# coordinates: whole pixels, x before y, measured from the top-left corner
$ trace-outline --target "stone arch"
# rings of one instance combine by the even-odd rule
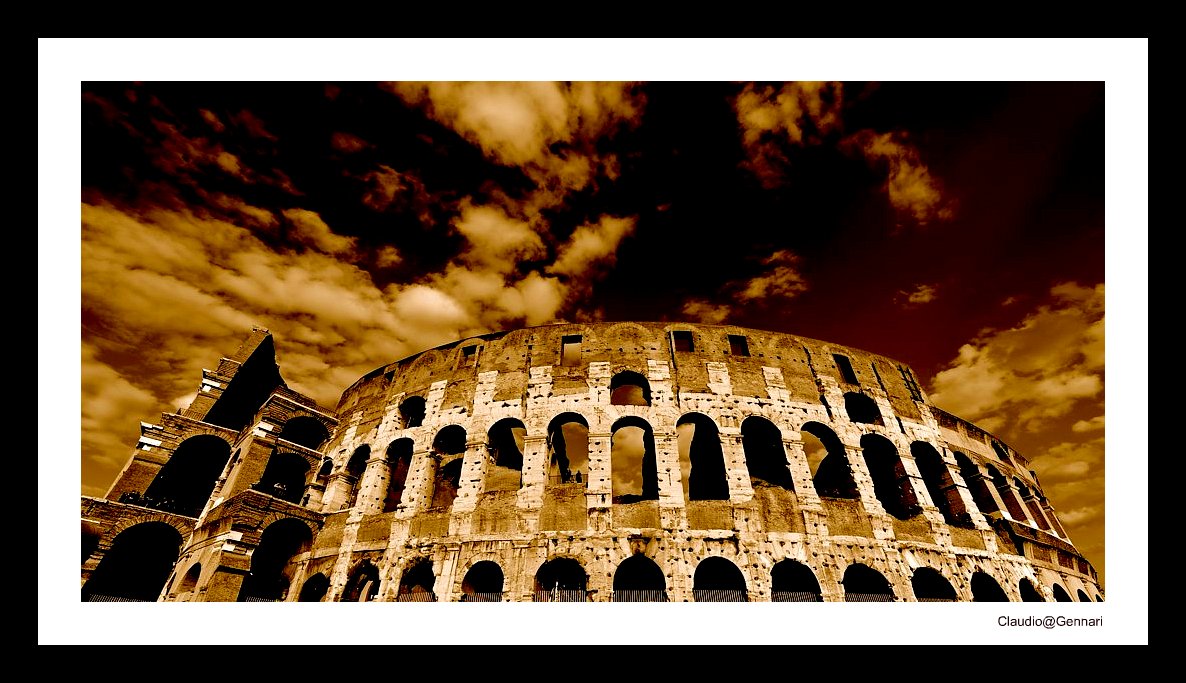
[[[862,563],[853,563],[846,568],[841,583],[844,590],[845,602],[893,602],[895,597],[891,584],[880,572]]]
[[[307,458],[302,454],[276,449],[272,454],[259,481],[251,487],[261,492],[295,504],[301,504],[310,466]]]
[[[824,497],[859,500],[859,494],[844,447],[837,435],[828,427],[818,422],[810,421],[801,426],[801,435],[808,435],[814,438],[815,443],[811,443],[809,439],[804,439],[804,449],[813,478],[814,488],[819,496]]]
[[[923,566],[914,570],[911,580],[912,589],[917,602],[954,602],[959,599],[953,586],[938,570]]]
[[[677,444],[685,500],[729,500],[729,489],[720,435],[716,423],[705,414],[692,412],[684,414],[676,422]]]
[[[312,544],[312,534],[306,520],[289,517],[280,519],[266,526],[255,549],[251,555],[250,571],[244,579],[238,598],[239,602],[265,602],[282,601],[287,597],[295,572],[294,559],[299,555],[308,551]]]
[[[401,438],[393,441],[386,450],[386,455],[390,474],[384,503],[383,512],[390,512],[396,510],[403,500],[404,493],[414,454],[414,441],[409,438]]]
[[[201,563],[195,562],[186,572],[178,586],[177,593],[180,594],[193,592],[196,588],[201,575],[202,569]]]
[[[589,470],[589,421],[578,412],[564,412],[552,419],[547,430],[548,460],[548,484],[587,483]]]
[[[1070,596],[1060,584],[1054,583],[1051,587],[1054,598],[1056,602],[1073,602]]]
[[[1093,602],[1088,595],[1083,589],[1079,589],[1076,594],[1077,600],[1080,602]]]
[[[822,593],[819,583],[813,571],[807,565],[791,559],[784,559],[775,564],[771,571],[772,602],[822,602]]]
[[[845,392],[844,397],[845,410],[851,422],[884,426],[883,418],[875,400],[864,394],[853,392]]]
[[[974,602],[1008,602],[1009,599],[999,583],[989,574],[982,571],[973,572],[971,579],[971,588]]]
[[[1032,582],[1027,578],[1022,578],[1019,582],[1019,592],[1023,602],[1045,602],[1045,600],[1037,590]]]
[[[405,429],[419,427],[423,425],[426,415],[426,402],[424,398],[418,395],[407,396],[399,405],[398,410],[401,421],[401,427]]]
[[[82,601],[156,601],[165,585],[179,556],[183,537],[174,526],[159,521],[145,521],[130,526],[120,531],[82,589]]]
[[[109,547],[114,544],[114,539],[127,530],[138,525],[151,522],[159,522],[173,527],[183,539],[187,539],[193,532],[193,526],[189,521],[171,514],[159,513],[141,515],[123,519],[107,530],[100,542],[100,547]]]
[[[99,547],[103,536],[103,531],[100,525],[96,522],[84,519],[81,521],[81,562],[84,564]]]
[[[585,602],[587,594],[588,574],[578,559],[567,557],[554,557],[541,564],[535,574],[533,602]]]
[[[888,513],[899,519],[906,519],[917,515],[921,510],[906,471],[896,448],[892,442],[883,436],[875,434],[864,434],[860,441],[863,455],[874,485],[875,495]]]
[[[434,573],[432,560],[426,557],[421,557],[409,561],[402,574],[397,592],[396,601],[401,602],[436,602],[434,587],[436,578]]]
[[[502,602],[505,580],[502,569],[496,562],[489,560],[481,560],[470,566],[462,581],[460,602]]]
[[[1017,492],[1023,503],[1030,512],[1030,516],[1036,525],[1043,530],[1054,533],[1043,512],[1038,499],[1030,488],[1018,477],[1014,477],[1013,482]]]
[[[752,486],[776,486],[794,492],[793,478],[789,469],[781,431],[772,421],[760,416],[749,416],[741,423],[742,446],[749,475]]]
[[[350,488],[342,509],[353,507],[357,501],[357,497],[361,487],[361,482],[371,454],[371,448],[369,444],[362,444],[356,448],[348,460],[344,468]]]
[[[490,460],[485,479],[484,491],[516,491],[521,488],[524,453],[524,444],[527,433],[527,429],[523,422],[516,418],[508,417],[499,420],[490,427],[487,434],[488,451]]]
[[[989,476],[999,495],[1005,504],[1011,518],[1020,522],[1025,522],[1027,518],[1016,493],[1012,488],[1008,479],[998,468],[990,464],[985,465]]]
[[[364,558],[354,564],[339,602],[371,602],[378,596],[380,581],[380,575],[378,567],[368,558]]]
[[[612,497],[614,503],[629,503],[658,499],[658,484],[657,461],[654,434],[649,422],[639,417],[627,416],[616,421],[611,428],[611,451]]]
[[[693,578],[693,597],[695,602],[748,602],[748,590],[744,576],[735,563],[723,557],[714,556],[705,558],[697,564]]]
[[[142,505],[195,518],[201,513],[229,459],[231,448],[225,439],[216,435],[202,434],[190,437],[181,442],[146,490],[141,499]]]
[[[609,385],[611,405],[624,405],[651,406],[651,390],[647,378],[642,374],[629,370],[623,370],[613,376]]]
[[[667,602],[666,582],[662,569],[650,558],[640,553],[627,558],[620,563],[614,573],[612,601],[617,602]]]
[[[999,511],[996,501],[992,494],[985,476],[974,462],[966,454],[959,452],[953,452],[960,470],[960,474],[972,495],[973,501],[981,513],[985,515]]]
[[[298,602],[321,602],[327,593],[330,585],[328,578],[322,573],[318,572],[306,579],[299,594]]]
[[[920,441],[914,441],[909,448],[932,501],[938,508],[947,524],[971,528],[971,519],[965,507],[957,486],[939,452],[930,444]]]
[[[285,421],[279,433],[277,438],[299,445],[312,450],[319,450],[330,438],[330,428],[318,418],[307,414],[298,414]]]
[[[428,498],[431,508],[440,509],[449,509],[458,495],[467,440],[466,430],[459,425],[453,424],[444,427],[437,432],[432,444],[432,451],[438,464],[433,478],[432,489]]]

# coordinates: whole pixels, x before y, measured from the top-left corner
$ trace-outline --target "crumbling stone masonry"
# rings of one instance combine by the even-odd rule
[[[1025,459],[991,434],[930,404],[909,367],[888,358],[818,340],[729,326],[626,322],[542,326],[463,339],[377,368],[350,386],[332,411],[284,385],[268,330],[255,329],[235,354],[203,373],[200,392],[188,409],[146,425],[131,459],[104,498],[82,497],[82,596],[84,600],[240,601],[1100,601],[1102,594],[1094,569],[1073,547]]]

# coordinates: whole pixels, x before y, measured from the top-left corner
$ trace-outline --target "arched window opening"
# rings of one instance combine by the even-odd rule
[[[1070,596],[1062,586],[1056,583],[1052,587],[1052,591],[1056,602],[1073,602]]]
[[[1039,528],[1046,531],[1051,531],[1051,527],[1042,511],[1040,504],[1036,496],[1034,496],[1030,488],[1023,483],[1020,479],[1015,477],[1014,480],[1014,485],[1019,495],[1029,511],[1031,517]]]
[[[919,567],[913,573],[911,582],[913,591],[918,602],[954,602],[958,600],[956,592],[948,580],[937,570],[927,567]]]
[[[844,591],[845,602],[893,602],[895,597],[890,583],[881,573],[865,565],[857,563],[848,566],[841,581]]]
[[[1023,602],[1045,602],[1045,600],[1028,579],[1022,578],[1019,583],[1019,592]]]
[[[313,450],[319,450],[329,438],[330,434],[325,425],[315,418],[308,416],[299,416],[289,419],[283,426],[278,438]]]
[[[286,600],[296,568],[294,562],[297,556],[308,551],[312,543],[312,535],[308,526],[300,520],[289,518],[274,522],[265,529],[256,548],[252,553],[249,573],[244,579],[238,598],[240,602],[269,602]]]
[[[963,501],[946,465],[938,451],[932,445],[917,441],[911,444],[911,451],[931,499],[938,508],[947,524],[972,528],[970,517],[964,507]]]
[[[658,499],[657,461],[653,431],[647,421],[634,417],[627,417],[617,421],[611,430],[612,502],[621,504]]]
[[[1090,598],[1085,591],[1081,590],[1077,590],[1077,597],[1079,602],[1091,602]]]
[[[310,466],[308,462],[303,456],[290,452],[274,452],[270,458],[261,478],[252,488],[280,499],[299,505],[305,489],[306,479]]]
[[[491,461],[486,474],[485,483],[485,491],[517,491],[521,487],[522,477],[524,442],[527,430],[523,422],[514,418],[504,418],[493,425],[488,432],[488,448]]]
[[[426,410],[426,404],[425,399],[419,396],[410,396],[401,402],[398,409],[401,417],[402,428],[408,429],[422,426],[425,418]]]
[[[905,469],[893,443],[880,435],[866,434],[861,437],[861,446],[865,461],[874,484],[875,495],[889,514],[900,519],[906,519],[918,514],[921,510]]]
[[[696,567],[693,585],[693,597],[695,602],[748,602],[748,595],[745,580],[739,568],[730,560],[719,557],[710,557],[701,561]]]
[[[787,461],[781,430],[766,418],[752,416],[743,421],[741,428],[743,450],[752,487],[767,486],[779,487],[789,491],[794,491],[793,481]]]
[[[1008,602],[1009,600],[1006,594],[999,584],[993,577],[986,573],[977,571],[972,575],[971,586],[974,602]]]
[[[980,512],[985,515],[999,510],[985,477],[968,456],[959,452],[954,452],[955,458],[960,470],[960,474],[972,495],[975,504]]]
[[[205,505],[230,456],[230,446],[224,439],[212,435],[198,435],[185,440],[178,447],[146,490],[140,501],[141,505],[190,517],[197,517]]]
[[[563,413],[552,420],[548,428],[548,484],[587,483],[589,453],[588,422],[577,413]]]
[[[631,371],[623,371],[618,373],[611,379],[610,388],[610,404],[615,405],[630,405],[647,406],[651,405],[651,393],[648,380],[641,374]]]
[[[1101,595],[1097,593],[1094,600],[1096,602],[1103,602],[1103,599]]]
[[[810,422],[802,426],[801,436],[816,492],[820,497],[850,499],[855,500],[860,498],[847,458],[844,447],[834,432],[820,423]]]
[[[614,575],[612,601],[617,602],[668,602],[665,578],[661,569],[654,561],[644,555],[636,554],[620,563]]]
[[[481,561],[474,564],[468,571],[463,579],[461,602],[501,602],[504,582],[503,573],[499,565],[491,561]]]
[[[180,594],[192,592],[196,589],[198,581],[201,575],[202,567],[200,563],[195,563],[189,568],[178,586],[177,593]]]
[[[386,453],[390,476],[383,511],[388,512],[394,511],[402,502],[408,476],[411,466],[414,447],[414,441],[409,438],[402,438],[394,441],[388,446]]]
[[[81,524],[81,563],[85,563],[98,548],[102,535],[102,528],[96,523],[83,520]]]
[[[371,450],[369,445],[363,444],[356,449],[348,461],[346,467],[346,472],[351,476],[350,483],[351,489],[347,497],[345,507],[353,507],[356,503],[362,480],[370,454]]]
[[[181,534],[170,525],[160,522],[145,522],[128,528],[119,534],[82,589],[82,601],[156,601],[178,558],[182,540]]]
[[[332,459],[326,456],[323,460],[317,474],[317,481],[325,481],[332,472],[334,464]]]
[[[308,578],[303,585],[298,598],[298,602],[321,602],[324,598],[329,588],[329,580],[325,575],[319,572]]]
[[[822,594],[817,578],[808,566],[792,560],[783,560],[774,565],[771,572],[772,602],[822,602]]]
[[[435,582],[435,576],[433,572],[431,561],[424,559],[405,569],[401,578],[397,596],[397,602],[436,602],[436,597],[433,591]]]
[[[535,575],[533,602],[585,602],[587,594],[587,574],[579,562],[569,558],[556,558],[543,563]]]
[[[883,419],[876,402],[869,396],[853,392],[848,392],[844,394],[845,409],[851,422],[879,425],[883,425]]]
[[[350,574],[340,602],[372,602],[378,595],[380,580],[379,569],[368,559],[364,557]]]
[[[677,442],[685,500],[729,500],[729,492],[722,448],[718,430],[711,418],[699,413],[688,413],[677,421]]]
[[[1001,498],[1004,502],[1011,518],[1020,522],[1025,522],[1027,518],[1018,498],[1017,494],[1010,485],[1009,480],[997,469],[991,465],[986,465],[989,475]]]
[[[467,438],[465,429],[457,425],[450,425],[441,429],[434,438],[432,449],[439,464],[434,478],[431,508],[443,509],[451,507],[459,491]]]

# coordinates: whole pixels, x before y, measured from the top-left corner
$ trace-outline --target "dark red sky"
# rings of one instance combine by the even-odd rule
[[[282,371],[289,384],[330,406],[354,378],[393,359],[472,333],[568,319],[704,320],[789,332],[864,348],[911,364],[935,403],[996,433],[1030,459],[1076,545],[1103,571],[1104,84],[1100,83],[686,83],[602,84],[148,83],[103,82],[82,84],[82,490],[100,496],[125,462],[138,435],[137,425],[192,399],[203,367],[211,367],[257,323],[275,332]]]

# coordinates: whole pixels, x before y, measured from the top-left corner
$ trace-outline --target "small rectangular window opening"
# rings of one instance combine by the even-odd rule
[[[461,367],[469,367],[475,365],[477,356],[478,346],[476,345],[472,345],[461,348]]]
[[[728,339],[731,355],[748,357],[750,354],[746,337],[741,335],[728,335]]]
[[[582,337],[581,335],[566,335],[562,337],[561,361],[561,365],[567,367],[572,367],[580,365]]]
[[[672,331],[673,348],[677,352],[694,352],[694,343],[692,331]]]
[[[845,381],[852,384],[859,384],[857,377],[849,359],[845,355],[833,354],[833,358]]]

